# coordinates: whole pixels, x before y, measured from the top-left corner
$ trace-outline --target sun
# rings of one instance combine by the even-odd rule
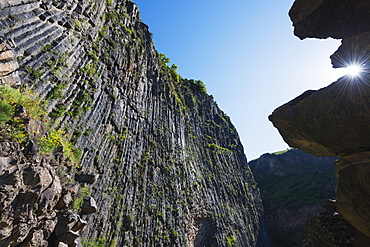
[[[362,66],[360,65],[351,65],[345,68],[346,74],[352,77],[356,77],[359,76],[362,71]]]

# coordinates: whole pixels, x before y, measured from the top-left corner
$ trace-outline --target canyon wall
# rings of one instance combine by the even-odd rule
[[[332,37],[342,39],[342,46],[331,56],[333,67],[344,67],[355,64],[362,66],[362,72],[357,76],[344,76],[328,86],[316,91],[310,90],[275,110],[269,118],[289,145],[320,156],[339,156],[340,158],[336,163],[336,170],[338,182],[337,199],[335,205],[307,223],[305,246],[369,246],[370,230],[370,189],[368,180],[370,173],[369,153],[370,149],[369,135],[370,103],[369,71],[370,61],[370,3],[364,0],[344,1],[322,0],[318,1],[298,0],[293,4],[290,14],[295,29],[294,33],[302,39],[307,37],[324,38]]]
[[[176,73],[176,67],[168,64],[169,60],[155,50],[148,26],[141,21],[138,7],[129,0],[108,0],[104,1],[70,0],[57,1],[47,0],[9,0],[0,2],[0,35],[5,42],[11,43],[14,59],[2,61],[4,71],[1,84],[31,91],[47,104],[45,120],[50,127],[60,131],[82,151],[82,157],[74,167],[81,172],[94,175],[99,178],[88,188],[97,205],[97,212],[83,217],[87,223],[83,232],[83,243],[100,243],[106,246],[271,246],[264,218],[261,199],[236,130],[228,116],[219,109],[212,96],[208,95],[202,82],[184,79]]]

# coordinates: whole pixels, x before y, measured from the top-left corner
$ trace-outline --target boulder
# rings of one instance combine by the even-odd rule
[[[63,209],[67,207],[68,207],[68,206],[73,200],[72,196],[70,191],[67,191],[63,193],[63,195],[58,202],[56,206],[57,209]]]
[[[60,180],[55,169],[61,166],[60,159],[52,154],[48,155],[41,155],[37,149],[33,149],[32,156],[29,148],[22,147],[16,142],[6,142],[2,141],[0,147],[0,246],[17,246],[22,242],[22,246],[57,246],[58,242],[63,242],[69,244],[69,247],[76,246],[76,240],[79,236],[80,231],[88,224],[75,212],[67,210],[67,207],[76,195],[79,188],[79,183],[69,184],[68,186],[62,187]]]
[[[8,51],[1,52],[0,55],[0,61],[4,61],[11,60],[14,58],[14,52],[11,50],[6,50]]]
[[[342,44],[334,54],[330,57],[334,68],[346,67],[350,65],[357,64],[363,66],[363,73],[370,73],[369,69],[370,65],[369,63],[370,57],[370,32],[365,32],[367,33],[362,33],[358,35],[343,39]]]
[[[366,0],[353,0],[349,1],[345,0],[296,0],[289,12],[289,15],[293,23],[295,35],[302,39],[309,37],[312,38],[326,38],[330,37],[337,38],[341,38],[353,36],[363,32],[370,31],[370,25],[368,21],[363,20],[370,20],[370,2]]]
[[[91,184],[95,182],[98,177],[98,175],[96,174],[92,174],[83,173],[79,174],[76,174],[75,179],[77,181],[81,183],[86,183]]]
[[[337,178],[339,183],[337,192],[338,196],[336,204],[336,208],[346,221],[347,221],[362,233],[370,237],[370,215],[369,211],[370,207],[370,196],[369,198],[370,186],[369,180],[370,176],[370,151],[362,153],[344,157],[337,161]]]
[[[9,60],[11,61],[0,61],[0,76],[4,76],[18,69],[19,67],[18,62],[14,60]]]
[[[337,212],[324,211],[315,216],[310,219],[305,223],[304,230],[304,238],[303,247],[309,247],[326,246],[330,247],[335,246],[343,246],[365,247],[369,246],[370,238],[364,235],[358,231],[351,225]]]
[[[84,201],[81,209],[81,213],[82,215],[86,215],[94,213],[97,211],[97,206],[95,201],[94,198],[89,195],[87,195],[84,199]]]
[[[292,147],[298,148],[306,152],[312,153],[318,156],[343,156],[368,150],[370,150],[370,125],[368,124],[370,120],[370,89],[367,85],[369,78],[365,77],[354,78],[346,76],[341,78],[327,87],[316,91],[308,91],[282,106],[276,109],[269,117],[270,120],[279,131],[285,141]]]
[[[76,241],[79,237],[79,232],[86,226],[87,222],[84,220],[78,215],[68,210],[63,212],[58,216],[59,220],[57,225],[55,229],[55,233],[57,241],[62,242],[69,245],[74,246]]]

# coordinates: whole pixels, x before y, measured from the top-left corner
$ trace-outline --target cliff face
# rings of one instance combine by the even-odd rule
[[[306,246],[333,246],[330,244],[351,244],[355,246],[369,246],[370,226],[369,215],[370,203],[368,195],[370,192],[368,180],[370,173],[369,154],[370,144],[368,138],[370,131],[368,123],[370,118],[369,107],[369,100],[370,90],[369,86],[370,24],[370,6],[368,1],[334,1],[328,0],[318,1],[296,0],[290,12],[291,18],[295,27],[295,34],[301,38],[310,37],[325,38],[329,37],[342,38],[342,46],[331,56],[333,67],[343,67],[354,64],[362,65],[362,71],[359,76],[346,76],[339,79],[327,87],[316,91],[307,91],[300,96],[275,110],[269,118],[288,144],[319,156],[332,156],[337,155],[341,158],[336,162],[336,170],[338,181],[338,198],[336,202],[334,211],[324,213],[319,217],[310,221],[311,228],[306,228]],[[342,225],[351,225],[351,236],[340,238],[336,234],[336,225],[339,220]],[[324,231],[329,238],[323,236]],[[321,241],[325,237],[326,241]]]
[[[262,197],[265,210],[265,215],[274,246],[302,246],[303,240],[303,224],[310,218],[318,214],[322,209],[321,205],[328,199],[335,199],[337,183],[335,176],[334,162],[337,157],[318,157],[296,149],[279,152],[271,154],[264,154],[259,159],[248,162],[255,176]]]
[[[22,1],[14,0],[1,2],[0,20],[1,24],[0,36],[13,41],[18,70],[2,78],[3,84],[32,90],[42,99],[46,101],[47,117],[54,128],[63,131],[82,151],[82,157],[78,166],[85,172],[99,175],[98,180],[93,184],[91,192],[97,203],[98,212],[87,217],[87,226],[82,235],[91,242],[97,241],[109,246],[269,246],[269,238],[263,219],[260,197],[236,130],[228,118],[218,107],[211,96],[206,94],[202,83],[183,79],[176,72],[176,68],[167,66],[168,59],[158,54],[153,46],[148,26],[141,22],[137,6],[129,0],[111,1]]]

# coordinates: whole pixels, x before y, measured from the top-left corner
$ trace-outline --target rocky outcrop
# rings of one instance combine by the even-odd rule
[[[265,210],[265,215],[274,246],[302,246],[303,242],[303,224],[310,218],[318,214],[322,209],[321,205],[329,198],[336,199],[337,182],[335,177],[334,164],[337,157],[317,157],[297,149],[291,149],[284,151],[278,152],[271,154],[264,154],[259,158],[249,162],[251,168],[261,192],[262,197]]]
[[[47,135],[46,127],[43,122],[30,118],[23,105],[17,105],[20,102],[9,102],[16,105],[13,118],[4,125],[3,118],[0,128],[0,246],[71,246],[77,246],[80,233],[86,225],[86,221],[82,220],[76,209],[71,209],[71,204],[78,194],[79,184],[75,183],[71,186],[66,183],[66,179],[61,179],[61,175],[70,177],[74,172],[64,166],[69,161],[60,150],[51,155],[41,155],[39,146],[35,145],[38,138]],[[3,83],[12,84],[19,79],[17,72],[18,64],[11,49],[15,46],[13,41],[0,38],[0,59],[1,63],[0,72],[0,79]],[[20,139],[19,136],[30,137],[28,144],[21,145],[16,139]]]
[[[24,149],[17,141],[12,141],[3,136],[0,139],[0,196],[0,246],[58,246],[59,243],[68,246],[77,246],[79,234],[88,223],[80,217],[76,209],[73,209],[72,204],[79,194],[75,189],[81,186],[77,184],[65,184],[60,178],[62,173],[66,176],[71,173],[63,164],[67,161],[62,152],[57,152],[52,155],[42,155],[35,151],[39,147],[30,145]],[[84,215],[85,206],[81,210]],[[87,213],[94,213],[91,210]]]
[[[87,174],[99,174],[90,194],[95,198],[97,213],[83,217],[87,222],[83,240],[92,244],[96,241],[108,246],[269,246],[270,242],[264,222],[262,203],[237,133],[228,116],[219,109],[212,96],[207,95],[203,84],[198,81],[182,79],[176,72],[176,66],[168,66],[168,59],[155,50],[148,27],[141,21],[137,6],[129,0],[88,1],[84,0],[43,1],[39,0],[13,1],[1,2],[0,20],[2,28],[0,35],[14,41],[15,47],[13,51],[18,62],[20,81],[11,85],[33,90],[37,96],[46,101],[47,119],[50,125],[64,133],[83,152],[79,165]],[[88,201],[86,205],[94,212],[94,201]],[[89,181],[89,177],[77,176],[78,180]],[[61,204],[67,203],[68,195]]]
[[[368,21],[370,18],[370,3],[365,0],[354,0],[350,1],[346,0],[296,0],[289,12],[289,15],[295,28],[294,33],[295,35],[302,39],[310,37],[311,38],[328,38],[330,37],[339,39],[352,37],[360,33],[370,31],[370,26]]]
[[[281,107],[275,110],[270,119],[279,130],[284,139],[290,146],[300,148],[305,151],[312,153],[318,156],[345,156],[353,153],[365,151],[370,148],[370,142],[364,133],[370,133],[370,128],[367,123],[366,115],[369,114],[370,104],[367,99],[370,90],[365,83],[357,82],[349,76],[341,78],[336,82],[325,88],[315,91],[309,91]]]
[[[365,247],[369,246],[369,238],[362,234],[346,221],[345,221],[341,215],[336,212],[335,207],[331,210],[325,210],[321,212],[315,217],[312,218],[307,221],[304,227],[304,234],[305,238],[304,241],[303,246],[352,246]]]
[[[290,12],[296,34],[301,38],[310,37],[324,38],[329,37],[342,38],[342,46],[331,56],[333,67],[342,67],[357,64],[362,66],[362,73],[358,76],[346,76],[339,79],[327,87],[316,91],[308,91],[290,102],[276,109],[269,118],[288,144],[319,156],[325,156],[338,155],[340,158],[336,165],[338,181],[338,198],[336,204],[336,209],[344,220],[351,224],[354,228],[369,238],[370,234],[369,225],[369,213],[370,205],[368,195],[370,191],[367,179],[369,172],[368,153],[370,149],[370,143],[366,137],[370,134],[368,126],[370,115],[368,110],[370,106],[369,101],[370,90],[369,85],[370,78],[369,73],[370,42],[369,38],[370,24],[369,1],[314,1],[299,0],[295,2]],[[307,241],[307,246],[315,246],[312,241]],[[318,218],[316,222],[321,222]],[[313,236],[309,234],[309,239]]]

